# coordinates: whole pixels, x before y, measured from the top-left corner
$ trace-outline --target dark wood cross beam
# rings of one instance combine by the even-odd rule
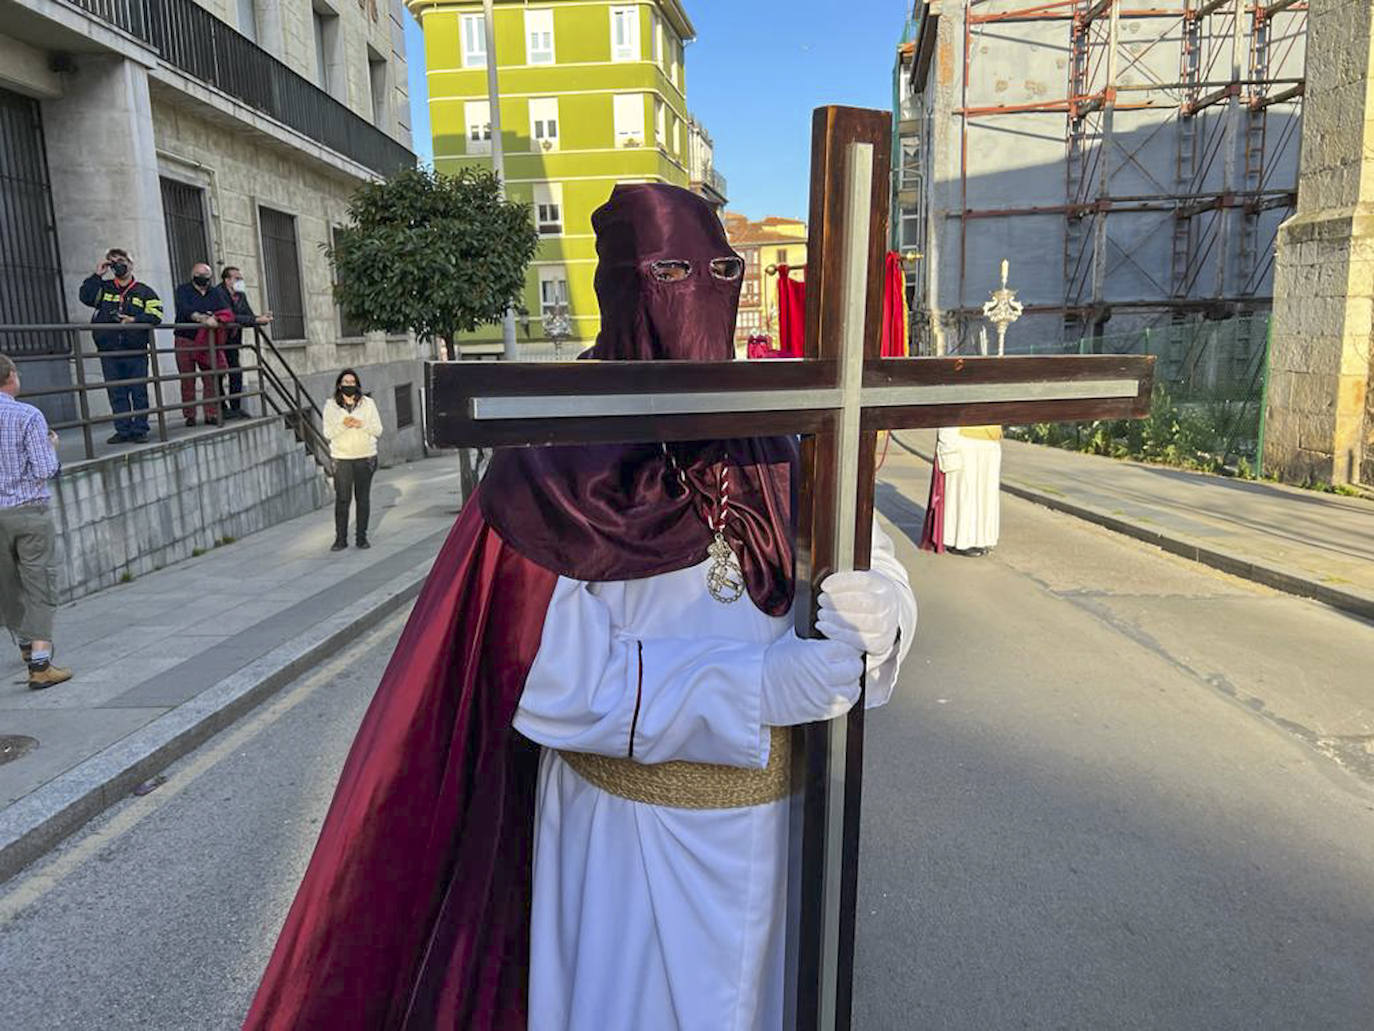
[[[1153,359],[1109,356],[880,359],[880,326],[890,164],[890,114],[829,106],[814,112],[805,359],[749,362],[428,363],[428,434],[435,446],[462,447],[695,440],[788,434],[803,436],[803,479],[798,531],[796,628],[799,635],[814,637],[816,587],[830,572],[868,567],[874,498],[876,432],[885,429],[1139,417],[1148,413]],[[798,730],[804,747],[795,749],[800,795],[794,809],[788,948],[791,989],[786,1026],[806,1031],[849,1028],[850,1019],[864,711],[861,702],[847,717]]]

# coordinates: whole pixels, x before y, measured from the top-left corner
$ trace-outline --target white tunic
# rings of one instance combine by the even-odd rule
[[[515,722],[516,730],[545,747],[539,775],[532,912],[529,1027],[534,1031],[778,1031],[782,1022],[787,803],[724,810],[675,809],[633,802],[605,792],[581,778],[555,753],[555,748],[626,757],[649,763],[680,759],[761,768],[767,761],[769,734],[760,722],[761,660],[766,645],[791,629],[791,619],[766,616],[745,598],[728,606],[709,597],[705,564],[641,580],[593,584],[560,577],[549,605],[539,652],[528,676]],[[876,526],[872,566],[902,586],[901,635],[894,654],[870,660],[868,706],[886,703],[914,632],[916,605],[887,535]]]
[[[941,428],[937,435],[937,459],[945,477],[942,533],[944,546],[957,549],[990,548],[997,544],[1000,530],[1000,476],[1001,446],[999,441],[968,438],[953,428]]]

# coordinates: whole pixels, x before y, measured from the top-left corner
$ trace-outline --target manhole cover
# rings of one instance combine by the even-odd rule
[[[0,735],[0,765],[16,760],[36,748],[39,743],[37,739],[21,735]]]

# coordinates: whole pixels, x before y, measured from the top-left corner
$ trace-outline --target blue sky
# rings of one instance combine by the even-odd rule
[[[728,179],[730,208],[754,218],[772,215],[806,218],[811,110],[832,103],[888,109],[891,105],[891,74],[895,52],[911,0],[794,0],[786,5],[758,0],[683,0],[699,36],[687,49],[688,105],[714,138],[717,169]],[[432,158],[420,28],[407,13],[407,49],[415,149],[425,161]]]

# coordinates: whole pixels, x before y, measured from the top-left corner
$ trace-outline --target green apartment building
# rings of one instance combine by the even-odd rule
[[[687,109],[684,47],[695,31],[679,0],[612,3],[593,0],[499,0],[495,5],[495,43],[508,196],[529,203],[542,238],[526,284],[517,336],[522,344],[546,340],[542,318],[562,304],[571,324],[569,353],[594,340],[600,325],[593,286],[596,247],[589,219],[617,183],[664,182],[696,189],[719,207],[724,206],[724,182],[711,166],[710,137],[692,120]],[[490,106],[488,102],[484,21],[481,3],[407,0],[423,27],[435,165],[440,172],[491,162]],[[461,342],[466,355],[500,352],[500,326],[493,326]]]

